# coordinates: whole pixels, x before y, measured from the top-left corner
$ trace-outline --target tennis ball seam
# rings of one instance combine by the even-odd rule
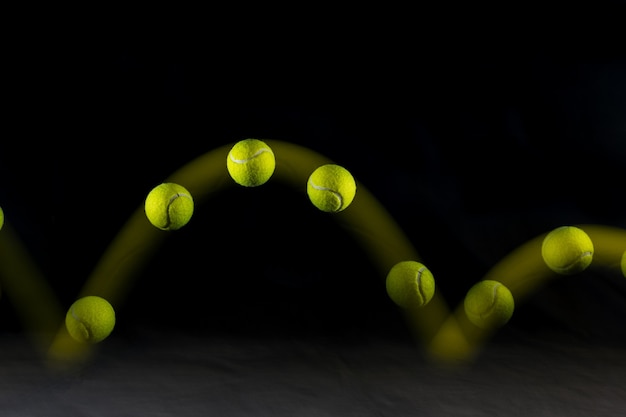
[[[172,205],[174,202],[176,200],[180,197],[187,198],[191,201],[193,202],[193,201],[192,197],[188,194],[187,193],[177,192],[177,193],[171,196],[168,202],[166,210],[167,215],[166,218],[166,224],[162,227],[169,228],[172,223],[171,217],[170,213]]]
[[[229,159],[233,162],[239,164],[244,164],[256,158],[262,154],[266,152],[273,154],[273,153],[270,149],[266,148],[261,148],[248,158],[244,159],[240,159],[236,158],[232,155],[232,151],[229,155]]]
[[[327,191],[331,193],[337,198],[339,202],[339,206],[337,210],[338,212],[343,206],[344,200],[342,195],[337,191],[330,188],[318,185],[313,182],[313,180],[309,180],[309,183],[313,189],[320,191]]]
[[[75,308],[73,305],[70,310],[70,314],[74,320],[81,325],[81,328],[86,332],[87,336],[86,340],[92,340],[93,336],[91,330],[85,321],[80,318],[76,313],[75,315]]]
[[[427,298],[428,297],[424,294],[423,283],[422,277],[424,272],[428,270],[427,269],[424,265],[417,270],[416,276],[416,280],[417,292],[421,298],[420,302],[423,303]]]
[[[593,252],[589,251],[585,251],[571,263],[562,267],[552,266],[553,270],[554,270],[561,273],[566,273],[579,266],[580,261],[581,261],[585,258],[591,256],[593,256]]]
[[[493,312],[497,305],[497,295],[498,289],[503,285],[500,283],[496,283],[498,284],[494,284],[492,291],[492,297],[490,305],[483,311],[479,313],[479,316],[484,319],[489,317]]]

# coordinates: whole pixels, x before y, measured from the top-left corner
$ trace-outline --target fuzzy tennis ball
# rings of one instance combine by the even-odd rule
[[[194,202],[192,196],[186,188],[176,183],[162,183],[151,190],[147,196],[145,202],[145,213],[151,224],[162,230],[176,230],[186,225],[192,217],[194,209]]]
[[[71,306],[67,312],[65,322],[67,330],[71,337],[76,340],[83,343],[98,343],[107,338],[113,330],[115,325],[115,311],[109,302],[105,299],[98,296],[85,296],[75,301]]]
[[[564,275],[571,275],[585,270],[591,263],[593,258],[594,248],[593,244],[590,238],[582,229],[572,226],[563,226],[555,229],[546,235],[543,241],[541,251],[543,259],[547,266],[556,273]]]
[[[356,183],[351,173],[343,167],[335,164],[325,164],[315,169],[308,179],[307,186],[307,193],[311,202],[320,210],[326,212],[339,212],[347,208],[352,202],[356,193]]]
[[[275,157],[271,148],[263,141],[256,139],[246,139],[238,142],[231,148],[227,158],[227,168],[230,175],[235,182],[243,186],[250,187],[255,187],[263,184],[267,182],[273,174],[275,169]]]
[[[394,303],[403,308],[407,308],[411,306],[421,307],[427,304],[433,297],[435,290],[435,283],[433,275],[429,269],[421,263],[414,261],[401,261],[393,266],[389,271],[386,280],[386,289],[389,296]]]
[[[472,286],[465,296],[464,303],[464,310],[469,320],[476,326],[484,329],[497,328],[502,326],[508,322],[513,314],[515,306],[513,295],[507,287],[498,281],[492,280],[483,280]]]
[[[626,276],[626,251],[625,251],[622,256],[621,261],[621,266],[622,272],[625,278]]]
[[[2,209],[0,206],[0,230],[2,229],[4,222],[4,214]]]

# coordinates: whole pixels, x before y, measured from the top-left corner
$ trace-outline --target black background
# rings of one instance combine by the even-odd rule
[[[427,12],[384,25],[359,14],[310,22],[301,11],[280,26],[256,21],[253,14],[225,25],[217,13],[209,22],[180,29],[166,19],[127,33],[114,24],[92,27],[89,20],[70,30],[60,25],[57,31],[14,44],[5,85],[9,88],[7,122],[0,152],[0,206],[64,305],[70,304],[110,243],[151,188],[192,159],[221,146],[246,138],[273,139],[301,144],[343,165],[377,197],[405,232],[437,279],[438,286],[452,307],[461,301],[467,289],[513,249],[540,234],[564,224],[593,223],[625,228],[624,187],[626,176],[626,72],[623,49],[617,43],[619,6],[607,1],[585,24],[565,23],[556,30],[551,18],[525,26],[485,27],[484,22],[427,26]],[[409,340],[401,315],[385,294],[384,282],[355,240],[307,201],[304,185],[301,193],[271,182],[257,189],[232,187],[198,207],[188,226],[172,234],[137,278],[127,302],[117,307],[118,323],[113,337],[136,339],[145,331],[178,334],[324,338],[357,341],[376,337]],[[622,345],[626,339],[626,285],[618,270],[592,269],[580,275],[550,283],[517,310],[511,322],[494,340],[524,332],[542,336]],[[0,302],[1,331],[18,334],[23,330],[6,293]],[[310,259],[322,247],[327,256],[322,263]],[[603,22],[601,30],[591,30],[591,22]]]
[[[575,31],[537,41],[522,35],[497,40],[489,33],[460,29],[448,38],[425,29],[359,30],[327,38],[314,31],[291,40],[279,30],[262,32],[267,36],[234,38],[231,45],[224,42],[220,29],[183,32],[147,30],[125,38],[87,28],[61,36],[37,39],[31,49],[21,48],[12,64],[14,79],[8,84],[16,93],[9,122],[18,129],[6,132],[2,154],[2,206],[64,303],[70,303],[116,233],[152,187],[197,156],[244,138],[277,139],[303,145],[343,165],[382,202],[438,277],[444,294],[454,306],[470,286],[509,251],[537,235],[562,224],[593,223],[624,227],[623,186],[625,177],[625,83],[623,53],[611,43],[611,20],[602,32]],[[188,229],[167,240],[171,258],[157,256],[137,284],[134,303],[149,302],[156,319],[170,313],[158,305],[202,304],[208,313],[185,321],[207,321],[206,332],[229,317],[273,323],[283,332],[282,319],[322,321],[320,328],[368,324],[390,307],[364,253],[329,218],[314,211],[303,193],[295,194],[272,183],[258,190],[234,189],[199,208]],[[235,230],[251,210],[260,237],[273,241],[272,245],[259,244],[256,255],[239,250]],[[308,258],[324,240],[335,257],[318,266]],[[564,294],[565,302],[576,305],[579,301]]]

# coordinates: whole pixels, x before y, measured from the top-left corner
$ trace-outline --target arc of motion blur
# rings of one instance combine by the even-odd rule
[[[64,327],[64,312],[41,272],[37,270],[7,219],[4,229],[0,231],[0,279],[5,292],[11,297],[24,325],[34,335],[35,343],[44,351],[49,365],[63,367],[78,365],[89,358],[94,347],[74,341]],[[145,216],[144,210],[142,205],[136,209],[107,249],[79,292],[78,296],[97,295],[107,299],[114,307],[124,302],[133,283],[133,278],[168,234],[150,225]],[[408,329],[418,343],[424,346],[426,355],[437,363],[454,364],[470,360],[479,352],[481,347],[496,329],[479,329],[471,324],[465,316],[462,304],[451,310],[439,290],[426,306],[404,310]],[[385,278],[391,267],[400,261],[413,260],[425,263],[402,230],[377,199],[357,179],[357,195],[349,208],[334,215],[339,225],[356,237],[377,267],[381,278]],[[543,234],[521,245],[491,268],[482,279],[495,279],[508,286],[517,302],[529,296],[554,274],[544,264],[540,252]],[[170,175],[165,181],[183,184],[193,196],[196,204],[200,205],[218,191],[234,184],[227,172],[226,163],[227,153],[234,144],[226,144],[194,159]],[[304,187],[310,174],[319,166],[332,161],[317,152],[288,142],[263,139],[275,152],[276,168],[272,179],[300,189]],[[626,249],[626,230],[608,226],[588,224],[579,226],[588,233],[595,246],[594,265],[600,264],[618,269],[621,256]],[[434,272],[435,280],[445,279]]]

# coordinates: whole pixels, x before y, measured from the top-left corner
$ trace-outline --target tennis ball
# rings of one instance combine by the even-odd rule
[[[622,256],[621,261],[621,266],[622,272],[625,278],[626,276],[626,251],[625,251]]]
[[[227,168],[230,175],[235,182],[243,186],[250,187],[255,187],[263,184],[267,182],[273,174],[275,169],[275,157],[273,152],[269,146],[263,141],[256,139],[247,139],[237,142],[231,149],[227,158]]]
[[[543,241],[541,251],[543,259],[547,266],[556,273],[564,275],[571,275],[585,270],[591,263],[593,258],[594,248],[592,241],[586,233],[579,228],[572,226],[563,226],[555,229],[546,235]]]
[[[68,310],[65,321],[67,331],[73,339],[79,342],[96,344],[100,342],[109,336],[113,330],[115,325],[115,313],[113,308],[107,300],[98,296],[85,296],[75,301]]]
[[[311,202],[320,210],[326,212],[339,212],[347,208],[352,202],[356,193],[356,184],[354,178],[348,170],[341,166],[334,164],[326,164],[315,169],[308,179],[307,186],[307,193]]]
[[[435,290],[435,283],[433,275],[429,269],[421,263],[414,261],[401,261],[393,266],[390,270],[386,278],[386,289],[389,296],[395,304],[403,308],[411,306],[421,307],[427,304],[433,297]]]
[[[2,209],[0,206],[0,230],[2,229],[4,222],[4,214]]]
[[[173,183],[162,183],[151,190],[147,196],[145,202],[145,213],[151,224],[162,230],[176,230],[186,225],[192,217],[194,209],[194,202],[192,197],[188,190],[179,184]]]
[[[464,300],[464,308],[466,315],[471,322],[478,327],[485,329],[501,327],[509,321],[513,314],[515,306],[512,294],[508,288],[500,282],[493,280],[483,280],[474,285],[467,293]]]

